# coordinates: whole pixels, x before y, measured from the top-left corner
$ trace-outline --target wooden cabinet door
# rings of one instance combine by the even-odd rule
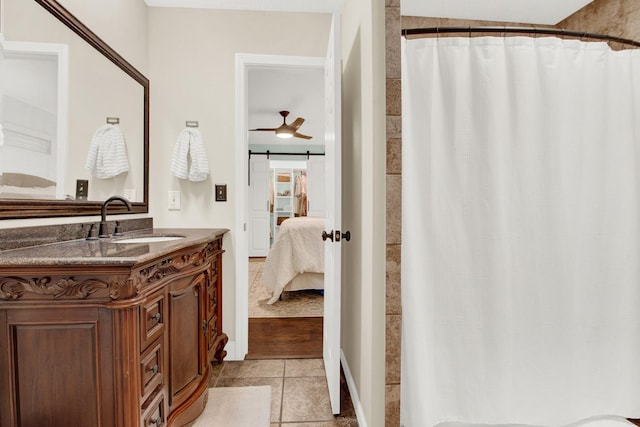
[[[0,346],[2,350],[0,380],[0,426],[32,426],[43,425],[53,427],[82,426],[110,426],[117,425],[113,386],[112,355],[109,348],[100,343],[112,340],[110,311],[96,308],[43,308],[36,310],[5,310],[0,317]]]
[[[192,276],[178,278],[169,284],[169,332],[170,336],[169,365],[169,407],[175,407],[180,404],[191,395],[201,382],[206,372],[206,338],[207,326],[205,314],[206,309],[204,296],[206,291],[207,282],[205,272]]]

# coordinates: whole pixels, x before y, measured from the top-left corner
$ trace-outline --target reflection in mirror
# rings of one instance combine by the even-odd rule
[[[134,212],[147,212],[148,162],[148,80],[54,0],[1,0],[3,13],[0,70],[2,95],[0,104],[0,218],[82,215],[98,213],[102,201],[113,195],[125,196],[133,202]],[[107,118],[117,118],[118,124],[107,124]]]
[[[59,199],[65,198],[67,142],[67,108],[66,95],[68,90],[67,79],[68,50],[65,44],[0,41],[0,74],[1,78],[0,117],[1,130],[0,135],[0,198],[26,198]]]

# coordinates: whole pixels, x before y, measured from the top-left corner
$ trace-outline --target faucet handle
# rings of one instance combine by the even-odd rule
[[[123,234],[119,231],[120,221],[115,220],[115,227],[114,231],[113,236],[120,236]]]
[[[97,240],[98,238],[94,233],[95,224],[91,223],[89,229],[88,234],[86,238],[86,240]]]

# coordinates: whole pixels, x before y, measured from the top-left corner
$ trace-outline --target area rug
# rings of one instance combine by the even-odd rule
[[[209,389],[208,403],[204,411],[194,422],[193,427],[269,427],[271,412],[271,386],[250,386],[248,387],[218,387]]]
[[[271,297],[271,293],[261,282],[264,263],[264,259],[251,259],[249,263],[249,318],[278,317],[323,317],[323,295],[317,291],[305,291],[283,292],[282,299],[270,305],[267,303]]]

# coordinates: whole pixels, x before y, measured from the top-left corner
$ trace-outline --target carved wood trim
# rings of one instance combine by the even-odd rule
[[[164,259],[156,264],[147,267],[140,270],[138,274],[139,286],[145,283],[150,283],[181,272],[186,269],[192,267],[197,267],[203,264],[220,250],[218,248],[220,243],[216,240],[207,244],[203,249],[187,254],[183,254],[173,257]]]
[[[51,296],[56,299],[61,298],[86,299],[90,295],[97,291],[109,288],[110,284],[104,281],[96,279],[89,279],[78,281],[72,277],[60,278],[53,282],[51,277],[44,277],[27,279],[19,277],[5,277],[0,279],[0,299],[7,300],[18,300],[26,294],[34,294]]]
[[[223,360],[227,353],[224,349],[228,341],[228,336],[224,333],[220,333],[216,339],[214,346],[214,358],[219,364],[223,363]]]

